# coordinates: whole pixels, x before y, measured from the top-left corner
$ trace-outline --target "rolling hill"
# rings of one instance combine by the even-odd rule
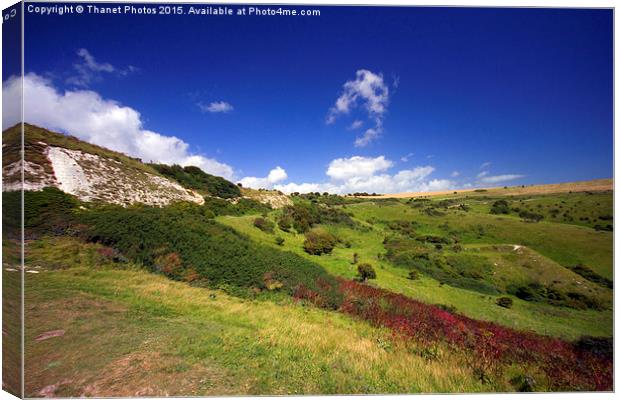
[[[27,124],[24,196],[25,206],[26,396],[307,394],[612,390],[613,278],[613,195],[608,181],[543,187],[528,191],[501,189],[396,198],[361,198],[314,194],[287,196],[277,192],[246,189],[193,168],[143,164],[140,160]],[[19,219],[9,211],[21,205],[18,130],[4,131],[3,281],[5,297],[19,289]],[[4,387],[15,385],[19,377],[8,377]],[[361,277],[360,270],[372,270],[369,280]],[[16,331],[5,317],[5,332]]]

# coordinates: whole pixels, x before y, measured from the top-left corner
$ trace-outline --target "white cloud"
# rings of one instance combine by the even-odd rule
[[[479,180],[483,183],[488,183],[492,184],[502,182],[514,180],[519,179],[525,177],[525,175],[517,174],[503,174],[505,175],[487,176],[483,177],[483,178]]]
[[[262,178],[258,177],[245,177],[238,181],[243,185],[242,186],[257,189],[272,189],[276,183],[286,180],[288,176],[285,170],[279,166],[277,166],[269,172],[267,176]]]
[[[452,172],[450,176],[454,178],[459,176],[460,174],[460,172],[455,170],[455,171]]]
[[[344,180],[359,177],[368,177],[374,175],[378,172],[384,171],[393,166],[393,162],[382,156],[374,158],[356,156],[349,158],[339,158],[331,161],[326,172],[329,177],[336,180]]]
[[[98,93],[88,90],[69,90],[61,93],[47,80],[36,74],[29,74],[24,77],[23,84],[25,108],[25,121],[39,126],[73,135],[83,140],[140,158],[147,162],[151,161],[170,164],[195,165],[209,173],[231,179],[235,175],[232,167],[216,160],[192,153],[189,148],[189,144],[174,136],[168,136],[152,131],[144,129],[140,113],[131,107],[124,106],[113,100],[102,98]],[[22,87],[20,77],[11,77],[3,83],[3,98],[19,98]],[[3,128],[11,126],[20,121],[20,109],[18,104],[9,105],[5,103],[3,111]]]
[[[394,76],[393,79],[393,85],[392,85],[394,89],[397,89],[399,87],[400,83],[400,77],[398,76]]]
[[[90,85],[93,81],[100,80],[102,73],[109,73],[124,76],[139,69],[131,65],[126,69],[120,69],[107,62],[98,62],[92,54],[86,48],[82,48],[77,51],[78,58],[80,56],[80,61],[75,63],[73,66],[77,74],[68,78],[67,83],[75,86],[86,87]]]
[[[226,113],[231,112],[234,108],[230,103],[223,101],[219,101],[213,102],[207,105],[198,102],[198,106],[203,112],[218,113]]]
[[[419,191],[430,191],[443,190],[454,187],[455,183],[445,179],[428,179],[435,169],[431,166],[420,166],[410,169],[401,170],[393,174],[385,172],[395,164],[383,156],[372,158],[356,156],[348,158],[341,158],[333,160],[329,165],[326,171],[326,176],[331,179],[325,182],[287,183],[276,184],[272,187],[287,193],[298,192],[327,192],[341,194],[360,192],[393,193]]]
[[[489,173],[489,171],[483,171],[477,174],[477,178],[479,178],[479,179],[484,177],[488,175]]]
[[[410,158],[414,156],[414,154],[415,153],[411,152],[406,155],[400,158],[402,159],[399,159],[403,162],[408,162]]]
[[[362,127],[364,123],[362,120],[356,120],[354,121],[353,121],[351,125],[350,125],[348,129],[350,130],[354,130],[358,129]]]
[[[356,79],[345,83],[343,87],[343,91],[329,111],[326,120],[327,125],[333,123],[340,114],[348,114],[351,110],[360,105],[366,109],[369,119],[374,123],[374,127],[367,129],[361,137],[356,138],[355,146],[360,147],[365,146],[381,135],[383,130],[383,123],[384,115],[387,111],[387,107],[389,99],[389,88],[385,83],[382,75],[374,73],[368,70],[361,69],[356,72]]]
[[[479,168],[480,169],[484,169],[490,167],[492,163],[488,161],[483,163],[482,163]]]
[[[381,135],[382,129],[381,127],[374,127],[376,128],[371,128],[367,129],[361,137],[357,137],[354,143],[355,147],[364,147],[370,143]]]

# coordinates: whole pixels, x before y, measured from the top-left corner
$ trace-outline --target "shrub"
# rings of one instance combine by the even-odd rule
[[[442,310],[452,313],[456,313],[457,311],[456,307],[452,305],[440,304],[435,304],[434,306]]]
[[[155,269],[169,277],[174,279],[178,279],[181,275],[183,271],[183,264],[181,258],[177,252],[171,252],[166,254],[161,255],[155,258],[154,263]]]
[[[511,298],[507,297],[501,297],[496,299],[496,304],[502,307],[507,308],[511,308],[513,304],[513,300]]]
[[[605,358],[610,360],[613,359],[613,338],[609,337],[602,337],[582,336],[575,344],[576,348],[582,351],[587,351],[601,358]]]
[[[366,263],[361,263],[360,265],[359,263],[357,270],[359,279],[363,282],[369,279],[376,279],[376,273],[374,269],[370,264]]]
[[[537,222],[541,221],[544,217],[540,214],[524,210],[519,213],[519,217],[521,217],[524,221],[529,222]]]
[[[528,375],[518,375],[510,380],[510,383],[514,385],[518,392],[531,392],[535,391],[536,385],[536,381],[532,376]]]
[[[194,273],[200,276],[199,281],[212,288],[222,287],[229,288],[241,294],[253,287],[260,287],[264,284],[263,277],[266,272],[272,272],[272,278],[283,284],[283,289],[292,294],[301,285],[316,292],[321,292],[324,297],[333,296],[328,293],[337,281],[318,265],[290,252],[281,251],[271,246],[259,245],[233,229],[189,211],[171,208],[141,207],[105,207],[82,212],[78,220],[86,226],[84,235],[87,240],[117,249],[134,263],[142,264],[154,271],[168,272],[173,279],[181,279]],[[316,281],[320,278],[324,283],[325,289],[318,288]]]
[[[292,227],[293,221],[291,217],[287,215],[283,215],[285,216],[281,216],[278,220],[278,226],[281,230],[285,232],[289,232]]]
[[[275,224],[270,220],[262,217],[259,217],[254,219],[253,223],[255,227],[256,227],[262,231],[268,233],[273,233],[274,231]]]
[[[359,257],[358,253],[354,253],[353,255],[353,259],[351,263],[352,264],[357,264],[359,259]]]
[[[305,238],[303,245],[305,251],[310,254],[315,255],[327,254],[331,253],[337,242],[336,238],[328,232],[321,229],[315,229],[306,233]]]
[[[283,245],[285,241],[286,240],[279,236],[277,238],[276,236],[275,243],[280,246],[282,246]]]
[[[520,299],[527,301],[533,301],[537,300],[538,297],[534,291],[530,286],[521,286],[516,289],[514,295]]]
[[[81,203],[75,197],[53,187],[46,187],[39,191],[24,191],[24,227],[27,235],[44,231],[57,234],[62,233],[68,228],[73,218],[74,212]],[[3,192],[3,232],[9,236],[19,234],[19,230],[21,226],[21,192],[17,191]]]
[[[408,274],[408,279],[412,280],[416,280],[419,279],[419,275],[418,271],[414,270],[410,270]]]
[[[581,264],[579,264],[573,267],[569,267],[572,271],[578,274],[588,280],[595,283],[608,288],[613,289],[613,282],[610,280],[597,274],[593,270],[586,266]]]
[[[505,200],[498,200],[493,203],[493,204],[491,208],[490,213],[495,214],[509,214],[510,212],[510,208],[508,202]]]
[[[234,198],[241,197],[241,192],[239,186],[220,177],[208,174],[203,171],[199,168],[194,166],[190,166],[182,167],[178,165],[169,166],[164,164],[150,164],[150,166],[166,177],[174,179],[186,188],[204,192],[212,196],[223,198]]]

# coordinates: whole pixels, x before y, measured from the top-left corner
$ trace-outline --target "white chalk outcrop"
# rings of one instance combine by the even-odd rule
[[[150,173],[145,170],[125,165],[116,160],[80,151],[51,146],[47,146],[43,152],[51,166],[51,172],[43,166],[26,160],[23,165],[24,173],[23,190],[40,190],[47,186],[53,186],[84,201],[99,201],[122,205],[130,205],[136,203],[159,206],[163,206],[175,201],[188,201],[200,204],[205,202],[201,196],[164,177]],[[22,186],[21,178],[22,160],[3,167],[3,191],[21,190]]]

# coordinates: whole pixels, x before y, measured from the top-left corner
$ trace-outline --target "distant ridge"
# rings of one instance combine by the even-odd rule
[[[480,193],[510,195],[546,194],[576,192],[585,192],[590,191],[595,192],[612,191],[614,187],[613,183],[613,179],[595,179],[595,180],[571,182],[563,183],[522,186],[483,188],[476,188],[451,190],[428,192],[407,192],[392,194],[386,194],[374,196],[355,196],[365,198],[399,198],[422,197],[444,196],[446,195],[467,193],[476,194]]]

